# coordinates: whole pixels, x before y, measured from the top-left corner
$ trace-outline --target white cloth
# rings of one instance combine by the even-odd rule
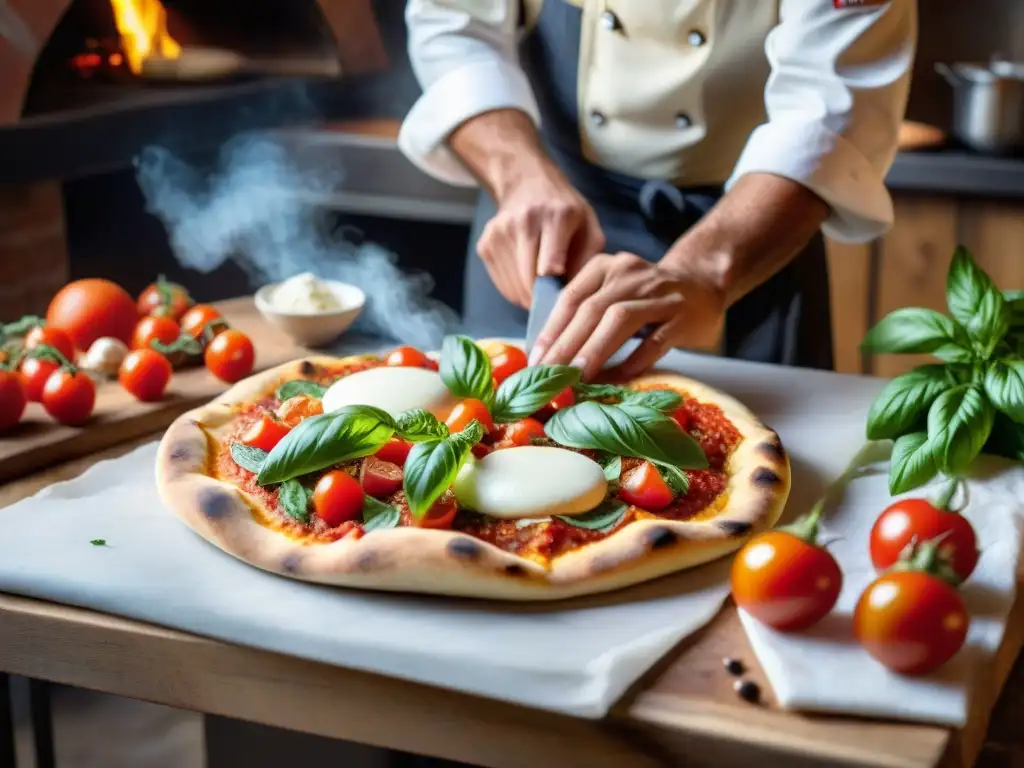
[[[802,633],[780,634],[763,626],[741,611],[741,621],[780,704],[786,708],[938,723],[962,727],[967,721],[972,685],[1000,645],[1015,597],[1024,525],[1024,466],[988,456],[977,462],[967,483],[969,503],[963,513],[976,529],[981,555],[977,568],[960,589],[972,620],[964,648],[950,662],[930,676],[914,678],[893,674],[863,651],[852,637],[852,615],[859,596],[875,576],[868,549],[870,529],[878,514],[892,502],[887,487],[889,443],[869,444],[860,460],[855,460],[850,472],[829,493],[822,533],[823,541],[836,537],[827,547],[836,556],[844,575],[843,587],[834,612],[818,625]],[[938,489],[933,485],[904,495],[908,497],[930,496]]]

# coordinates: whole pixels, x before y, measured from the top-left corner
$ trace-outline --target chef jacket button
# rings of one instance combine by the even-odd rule
[[[607,121],[606,116],[601,112],[597,110],[593,110],[590,114],[591,119],[596,126],[601,127],[605,125]]]
[[[618,16],[613,12],[607,9],[602,15],[602,21],[605,28],[611,31],[620,32],[623,30],[623,26]]]
[[[690,45],[694,47],[701,47],[706,43],[707,39],[704,33],[699,30],[695,29],[689,32],[687,36],[687,40]]]
[[[693,124],[692,119],[685,113],[678,113],[675,117],[675,125],[679,130],[690,128]]]

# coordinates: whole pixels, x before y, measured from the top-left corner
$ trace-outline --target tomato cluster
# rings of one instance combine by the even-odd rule
[[[971,575],[979,559],[975,532],[968,521],[948,505],[958,485],[954,479],[937,500],[906,499],[895,502],[881,513],[871,528],[869,544],[871,560],[879,575],[860,595],[853,614],[853,633],[858,642],[872,657],[895,672],[908,675],[929,674],[950,660],[964,645],[970,618],[957,587]],[[751,539],[736,556],[731,571],[732,594],[737,605],[758,621],[782,632],[799,631],[818,622],[833,609],[842,588],[842,573],[834,557],[817,542],[820,504],[811,514],[791,526],[770,531]]]

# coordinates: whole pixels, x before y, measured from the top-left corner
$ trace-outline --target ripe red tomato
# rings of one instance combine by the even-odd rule
[[[19,367],[19,371],[27,398],[33,402],[41,402],[43,389],[50,376],[61,367],[57,362],[47,359],[29,357],[22,361]]]
[[[126,291],[111,281],[100,279],[85,279],[69,283],[56,294],[49,305],[46,316],[47,325],[66,331],[78,349],[86,351],[97,338],[110,336],[129,344],[138,319],[136,303]]]
[[[44,345],[52,347],[62,354],[68,361],[73,362],[75,358],[75,346],[70,336],[64,331],[58,328],[43,326],[37,326],[28,332],[24,340],[24,349],[32,349]]]
[[[218,334],[208,345],[204,354],[205,365],[217,378],[228,383],[236,382],[252,373],[255,357],[254,347],[250,339],[240,331],[229,329]]]
[[[290,427],[271,414],[263,413],[258,420],[249,427],[242,436],[241,441],[246,445],[269,452],[290,432]]]
[[[969,618],[962,598],[952,586],[939,578],[923,571],[889,571],[869,585],[859,599],[854,614],[854,633],[859,642],[871,656],[893,671],[908,675],[926,674],[937,669],[954,656],[964,643],[969,625]]]
[[[531,418],[526,418],[503,426],[501,439],[499,443],[501,448],[532,445],[533,439],[545,437],[544,425],[538,420]]]
[[[471,451],[474,457],[478,459],[484,458],[499,447],[506,447],[496,444],[492,446],[482,442],[478,442],[471,447]]]
[[[434,529],[450,529],[453,525],[457,512],[457,508],[454,496],[450,491],[446,491],[427,511],[424,516],[415,521],[418,527]]]
[[[181,330],[177,322],[169,317],[159,316],[146,316],[141,319],[137,325],[133,334],[131,346],[132,349],[152,349],[152,341],[158,341],[165,345],[169,345],[179,337]]]
[[[308,395],[297,395],[281,403],[276,412],[277,418],[289,427],[293,427],[303,420],[323,413],[322,401]]]
[[[691,414],[685,406],[678,409],[671,414],[671,418],[678,424],[683,431],[688,431],[691,425]]]
[[[674,494],[657,469],[651,462],[644,461],[637,467],[622,474],[618,496],[629,504],[650,511],[656,511],[666,508],[674,499]]]
[[[575,404],[575,396],[571,387],[568,387],[554,397],[550,403],[537,412],[534,416],[539,421],[546,422],[555,412],[569,407]]]
[[[151,402],[161,400],[172,375],[172,366],[166,358],[155,350],[143,347],[130,352],[125,358],[120,367],[118,376],[121,386],[140,401]]]
[[[21,378],[17,372],[0,369],[0,431],[8,429],[18,424],[26,408],[27,398]]]
[[[934,505],[926,499],[904,499],[889,506],[875,521],[870,534],[870,551],[873,564],[879,572],[886,570],[896,563],[906,548],[915,538],[919,542],[928,541],[944,536],[938,548],[962,581],[968,578],[976,566],[979,558],[976,536],[971,524],[959,514]]]
[[[62,368],[52,373],[47,380],[42,391],[42,403],[44,408],[54,419],[63,424],[75,426],[82,424],[91,416],[95,403],[96,392],[94,383],[90,377],[84,373]]]
[[[492,376],[496,386],[500,384],[513,374],[527,367],[527,355],[523,350],[515,346],[496,342],[486,350],[490,359],[492,370]]]
[[[195,338],[200,338],[203,334],[204,330],[208,324],[214,321],[223,319],[220,312],[212,306],[201,304],[197,304],[186,311],[180,320],[181,329]]]
[[[336,527],[348,521],[355,521],[361,518],[364,499],[364,492],[357,480],[343,470],[334,470],[325,474],[314,487],[313,504],[317,515],[330,527]]]
[[[187,290],[181,285],[167,281],[161,276],[157,281],[146,287],[140,295],[137,302],[137,309],[140,316],[157,316],[169,318],[177,322],[193,304],[192,300]]]
[[[396,464],[371,456],[363,460],[360,469],[360,482],[366,495],[378,498],[387,498],[401,488],[403,479],[402,469]]]
[[[425,368],[436,371],[438,368],[437,363],[429,358],[422,352],[410,346],[401,346],[392,351],[385,359],[386,366],[403,367],[416,367]]]
[[[374,455],[383,461],[389,462],[400,467],[404,466],[406,460],[412,448],[412,444],[399,438],[392,438]]]
[[[454,433],[462,430],[474,420],[479,421],[484,428],[485,432],[489,432],[494,429],[494,423],[486,406],[482,401],[471,398],[467,398],[456,405],[453,409],[446,422],[450,432]]]
[[[732,595],[737,605],[760,622],[779,631],[794,631],[807,628],[828,614],[838,598],[842,584],[842,574],[836,561],[828,551],[816,545],[817,511],[792,526],[762,533],[746,543],[734,559],[731,570]]]

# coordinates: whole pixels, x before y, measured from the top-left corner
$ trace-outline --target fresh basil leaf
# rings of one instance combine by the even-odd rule
[[[702,469],[708,466],[706,457],[697,442],[682,430],[674,420],[653,408],[626,403],[615,405],[587,401],[557,412],[545,425],[546,434],[561,445],[574,448],[602,450],[616,455],[638,457],[687,469]]]
[[[506,423],[527,417],[541,409],[563,390],[578,383],[581,373],[579,369],[563,365],[544,365],[525,368],[511,375],[500,385],[495,396],[492,411],[492,416],[495,422]]]
[[[678,497],[686,494],[689,489],[689,477],[685,472],[671,465],[656,463],[654,465],[674,496]]]
[[[967,331],[968,335],[988,353],[1005,335],[1009,326],[1009,316],[1002,293],[997,289],[991,279],[975,262],[966,248],[961,246],[956,249],[950,265],[947,280],[947,301],[950,313]]]
[[[893,439],[911,430],[926,417],[929,408],[939,394],[953,386],[945,366],[936,364],[921,366],[888,382],[873,402],[867,418],[867,439],[872,440]]]
[[[364,499],[362,514],[363,528],[364,532],[389,529],[398,526],[401,518],[400,510],[393,505],[387,504],[367,495]]]
[[[925,353],[930,354],[947,347],[966,347],[967,340],[951,319],[936,311],[922,308],[909,307],[895,310],[887,315],[868,332],[860,346],[863,351],[876,354],[885,353]]]
[[[575,527],[602,532],[608,532],[620,524],[628,511],[629,506],[615,499],[607,499],[596,508],[581,515],[556,515],[555,518]]]
[[[604,400],[613,399],[618,401],[634,392],[626,387],[608,384],[579,383],[574,388],[574,393],[578,401],[591,399],[596,400]]]
[[[274,484],[346,461],[376,453],[395,433],[395,421],[385,412],[372,406],[354,405],[345,407],[333,412],[304,419],[273,448],[258,474],[259,485]]]
[[[309,523],[310,513],[309,505],[312,498],[312,490],[305,487],[298,480],[288,479],[281,484],[278,491],[278,500],[281,507],[289,516],[302,523]]]
[[[677,410],[683,403],[683,397],[677,393],[667,390],[646,390],[644,391],[631,391],[624,397],[622,402],[637,405],[647,406],[666,413],[671,413]]]
[[[969,363],[974,360],[977,356],[971,346],[970,341],[966,338],[965,333],[959,326],[956,326],[956,333],[960,336],[964,336],[959,343],[949,343],[941,346],[931,352],[934,356],[948,363]]]
[[[983,450],[984,453],[999,456],[1024,463],[1024,425],[1015,422],[1002,413],[997,413],[994,420],[992,432]]]
[[[1018,290],[1013,291],[1004,291],[1002,295],[1007,308],[1008,318],[1011,329],[1024,329],[1024,291]]]
[[[979,385],[958,386],[941,393],[929,409],[927,421],[929,442],[938,468],[948,474],[959,474],[977,457],[988,438],[992,428],[995,411]]]
[[[489,406],[493,403],[494,393],[491,366],[488,356],[469,337],[459,335],[446,336],[443,341],[439,367],[440,376],[449,390],[458,397],[479,399]]]
[[[326,391],[326,387],[315,382],[300,379],[287,381],[281,384],[276,391],[276,398],[282,402],[296,396],[303,395],[308,395],[317,399],[322,399]]]
[[[924,485],[937,474],[938,470],[927,433],[917,432],[901,436],[895,441],[890,459],[889,490],[892,495],[904,493]]]
[[[622,466],[621,457],[616,455],[607,455],[600,461],[606,479],[609,484],[618,484],[622,470]]]
[[[266,451],[240,443],[233,443],[230,448],[231,455],[236,464],[249,471],[255,473],[259,473],[268,455]]]
[[[985,374],[983,389],[994,407],[1017,422],[1024,423],[1024,359],[1016,358],[993,361]]]
[[[396,432],[400,437],[409,442],[419,442],[425,440],[443,438],[449,435],[449,428],[437,419],[434,415],[423,409],[413,409],[398,414],[396,421]]]
[[[474,420],[462,430],[446,438],[420,442],[413,446],[405,463],[403,486],[410,511],[415,518],[421,518],[438,498],[451,486],[472,448],[483,437],[483,426]]]

